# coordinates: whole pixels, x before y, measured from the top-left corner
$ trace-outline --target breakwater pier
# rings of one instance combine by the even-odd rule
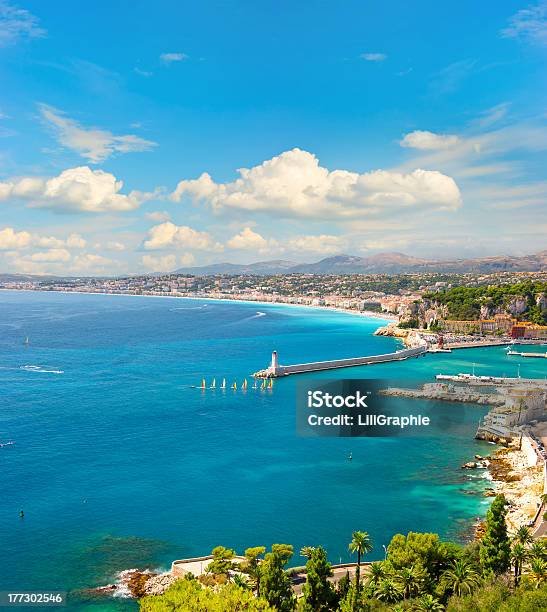
[[[261,378],[273,378],[296,374],[343,368],[404,360],[423,355],[427,352],[427,346],[425,343],[414,347],[400,350],[390,353],[385,354],[332,360],[312,362],[289,365],[281,365],[279,362],[277,351],[273,351],[270,366],[253,374],[254,377]]]

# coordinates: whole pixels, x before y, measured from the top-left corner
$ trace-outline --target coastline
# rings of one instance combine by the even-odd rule
[[[227,302],[273,306],[293,307],[306,309],[330,311],[335,312],[368,318],[377,319],[388,324],[398,321],[398,316],[386,313],[380,313],[372,311],[358,311],[354,309],[345,308],[337,306],[323,306],[280,301],[268,301],[219,297],[218,295],[212,294],[208,294],[192,296],[178,294],[172,295],[161,295],[149,293],[141,294],[120,292],[114,293],[87,291],[65,291],[55,290],[47,291],[32,289],[14,289],[1,287],[0,291],[24,293],[44,293],[91,295],[156,298],[161,298],[223,302]]]
[[[524,451],[514,446],[498,448],[493,452],[489,461],[488,469],[491,476],[494,490],[496,494],[503,494],[508,502],[508,509],[506,521],[510,531],[515,532],[520,526],[529,524],[533,520],[538,508],[538,501],[543,491],[543,469],[538,465],[530,465],[529,458]]]

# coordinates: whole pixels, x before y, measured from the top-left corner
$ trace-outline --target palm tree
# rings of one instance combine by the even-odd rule
[[[389,577],[383,579],[375,590],[374,594],[376,598],[387,603],[393,603],[399,601],[403,596],[403,590],[395,580]]]
[[[315,549],[315,547],[311,546],[305,546],[301,548],[300,552],[300,556],[310,559]]]
[[[445,609],[442,604],[435,598],[431,594],[426,594],[416,601],[412,609],[417,612],[440,612]]]
[[[540,500],[542,504],[547,504],[547,493],[545,493],[540,496]]]
[[[480,576],[473,568],[469,561],[461,559],[456,559],[451,565],[442,575],[441,581],[451,592],[460,597],[464,594],[471,593],[477,587],[480,582]]]
[[[372,562],[369,568],[367,583],[376,587],[382,579],[386,577],[386,571],[382,562]]]
[[[533,540],[532,534],[530,528],[524,525],[523,525],[518,528],[512,540],[521,544],[526,545],[532,542]]]
[[[541,540],[535,540],[529,548],[529,556],[531,559],[536,558],[543,559],[541,560],[547,561],[547,549],[544,542]]]
[[[349,545],[349,550],[352,554],[357,553],[357,564],[355,576],[355,587],[356,595],[358,595],[360,586],[360,570],[361,556],[372,551],[373,547],[371,539],[367,532],[355,531],[352,535],[352,539]]]
[[[513,545],[511,552],[511,558],[513,562],[514,566],[514,580],[515,586],[518,586],[520,578],[522,571],[522,567],[524,562],[528,557],[528,551],[522,543],[518,542]]]
[[[243,589],[247,590],[251,589],[251,586],[247,580],[243,575],[239,573],[235,573],[232,578],[232,582],[237,586]]]
[[[406,599],[418,594],[420,591],[424,581],[424,573],[418,569],[413,565],[409,568],[403,568],[396,572],[395,576],[395,580],[403,590],[403,597]]]
[[[533,559],[530,567],[530,571],[529,575],[532,581],[536,585],[536,589],[547,580],[547,566],[546,562],[540,559]]]

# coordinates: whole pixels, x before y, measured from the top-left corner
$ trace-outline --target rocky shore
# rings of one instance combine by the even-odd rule
[[[402,340],[403,344],[408,348],[414,348],[423,345],[425,341],[421,336],[420,333],[415,330],[399,328],[395,322],[378,328],[374,333],[375,336],[393,337]]]
[[[538,509],[540,495],[543,493],[543,472],[540,466],[530,466],[526,454],[515,445],[509,446],[497,449],[490,456],[484,457],[475,456],[476,461],[471,461],[463,465],[463,469],[487,468],[492,482],[492,487],[485,491],[484,496],[489,497],[500,494],[504,495],[508,502],[507,524],[510,532],[514,532],[521,526],[531,523]],[[480,536],[483,523],[477,523],[476,528],[476,535]]]
[[[506,402],[503,397],[490,394],[485,394],[463,390],[459,392],[444,390],[438,387],[427,386],[421,389],[389,388],[381,391],[381,395],[421,399],[426,399],[478,404],[498,406],[502,405]]]

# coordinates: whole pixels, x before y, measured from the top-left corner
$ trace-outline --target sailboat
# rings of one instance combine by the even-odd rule
[[[261,385],[261,390],[264,390],[266,385],[266,381],[267,380],[263,379]]]
[[[216,389],[216,378],[213,378],[212,385],[211,383],[210,389]]]
[[[268,389],[273,389],[273,378],[270,378],[269,382]]]
[[[247,389],[247,379],[244,379],[242,386],[242,389],[245,390]]]
[[[226,389],[226,380],[224,377],[220,388],[222,389]]]
[[[237,390],[237,384],[234,380],[233,386],[232,384],[232,389],[235,390]]]
[[[202,380],[201,386],[200,388],[204,390],[205,388],[206,390],[206,382],[204,377]]]
[[[258,387],[257,379],[255,377],[254,383],[252,388],[255,389],[259,388]]]
[[[27,347],[30,343],[29,338],[30,337],[26,336],[24,342],[24,343]]]

